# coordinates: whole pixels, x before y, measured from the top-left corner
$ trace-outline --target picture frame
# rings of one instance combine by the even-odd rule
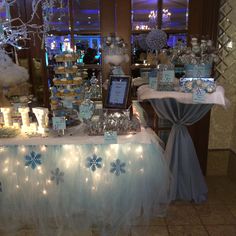
[[[130,106],[131,102],[131,77],[126,75],[111,75],[109,81],[106,99],[105,104],[105,108],[116,109],[126,109]]]

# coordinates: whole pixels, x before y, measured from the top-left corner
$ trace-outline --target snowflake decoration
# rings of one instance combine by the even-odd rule
[[[111,163],[111,167],[110,172],[116,174],[116,176],[118,176],[122,173],[126,173],[125,168],[126,164],[123,162],[122,164],[121,162],[118,158],[116,161]]]
[[[34,169],[38,166],[36,165],[41,165],[41,154],[39,153],[35,153],[33,150],[30,154],[25,156],[25,166],[31,166],[32,169]]]
[[[58,186],[60,182],[64,182],[64,172],[61,172],[59,168],[56,168],[55,171],[51,171],[52,176],[51,177],[51,181],[55,181]]]
[[[87,160],[87,165],[86,165],[89,169],[90,167],[93,172],[94,170],[95,172],[96,168],[100,168],[102,167],[101,162],[102,162],[102,158],[97,156],[98,155],[94,154],[93,155],[92,157],[88,157]]]

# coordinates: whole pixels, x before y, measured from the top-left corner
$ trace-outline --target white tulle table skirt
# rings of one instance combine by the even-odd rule
[[[161,148],[155,143],[144,144],[129,143],[125,144],[111,144],[55,145],[22,145],[0,146],[0,180],[1,184],[0,201],[0,229],[5,229],[14,232],[23,227],[33,227],[37,229],[40,235],[51,235],[52,227],[60,231],[62,236],[65,229],[77,232],[81,228],[85,229],[94,225],[109,225],[115,229],[123,225],[131,225],[134,219],[142,214],[147,219],[153,215],[163,215],[169,202],[170,173]]]

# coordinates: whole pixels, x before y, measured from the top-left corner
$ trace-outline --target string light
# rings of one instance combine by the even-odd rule
[[[45,152],[46,150],[46,146],[44,145],[40,148],[41,152]]]
[[[120,151],[125,155],[126,151],[131,151],[133,146],[129,145],[121,146],[118,144],[110,144],[108,149],[105,150],[105,154],[107,161],[102,163],[102,167],[104,168],[108,165],[109,167],[109,161],[113,161],[116,157],[116,151],[117,153],[120,147]],[[97,191],[98,182],[102,180],[104,184],[108,185],[112,184],[109,177],[109,174],[98,170],[92,174],[92,179],[94,184],[90,187],[92,191]],[[77,161],[79,161],[79,157],[74,157],[75,153],[78,148],[77,146],[69,145],[65,145],[65,147],[63,146],[70,154],[68,158],[62,158],[63,163],[64,162],[67,169],[73,165]],[[38,181],[37,182],[30,179],[28,175],[22,180],[26,183],[32,184],[35,186],[41,186],[44,187],[40,190],[43,195],[48,195],[48,190],[44,186],[49,187],[52,183],[51,178],[46,178],[43,185]],[[132,154],[133,158],[143,159],[143,145],[137,145],[134,150],[139,155]],[[128,164],[125,172],[130,172],[134,171],[133,168],[133,162],[131,158],[125,162]],[[3,162],[4,164],[3,173],[9,172],[8,165],[11,164],[9,156]],[[82,168],[86,169],[91,175],[91,170],[86,168],[85,164],[82,160],[78,165]],[[36,168],[37,172],[43,175],[43,166],[37,166]],[[41,151],[46,151],[48,146],[43,145],[39,147]],[[137,170],[139,174],[144,174],[144,167]],[[20,148],[21,152],[26,152],[26,146],[21,146]],[[89,177],[84,177],[84,183],[89,183]],[[16,176],[18,172],[13,170],[10,174]],[[19,161],[15,161],[15,166],[19,166],[21,164]],[[98,148],[96,145],[94,148],[94,152],[98,152],[99,156]],[[17,190],[21,187],[17,183],[15,186]],[[80,153],[80,155],[84,156],[84,153]],[[29,168],[26,165],[25,168]]]
[[[138,153],[142,153],[143,151],[143,150],[142,146],[138,146],[140,147],[136,148],[136,152]]]
[[[96,191],[96,187],[94,186],[92,186],[92,190],[95,191]]]
[[[135,26],[135,30],[148,30],[151,28],[147,25],[146,25],[140,24],[142,25],[137,25]]]
[[[157,11],[152,10],[152,12],[151,10],[148,16],[149,19],[156,19],[157,17]]]
[[[170,10],[166,8],[165,10],[165,7],[162,11],[162,14],[163,22],[167,22],[170,21],[170,18],[172,14],[172,13],[168,11]]]
[[[100,174],[96,173],[95,176],[95,178],[98,182],[100,180],[101,176]]]
[[[107,150],[105,151],[106,155],[107,156],[109,156],[107,157],[111,156],[111,154],[109,150]]]

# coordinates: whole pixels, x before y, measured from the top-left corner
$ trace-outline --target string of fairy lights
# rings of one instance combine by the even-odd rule
[[[1,159],[0,166],[3,178],[5,176],[8,178],[12,176],[15,180],[15,188],[16,192],[24,188],[26,184],[31,184],[33,188],[44,196],[49,195],[53,184],[61,184],[68,175],[76,172],[79,170],[84,172],[83,179],[84,184],[89,184],[88,189],[90,188],[92,192],[96,192],[100,181],[103,180],[103,184],[110,184],[109,181],[108,175],[116,174],[117,178],[124,173],[129,174],[134,173],[143,175],[145,167],[141,166],[137,169],[132,168],[133,161],[137,161],[138,160],[142,162],[144,160],[143,147],[141,144],[131,144],[125,145],[115,144],[111,144],[101,148],[95,145],[89,151],[92,154],[88,154],[88,149],[83,149],[83,145],[58,145],[63,149],[60,150],[61,156],[56,160],[57,164],[60,168],[52,167],[47,163],[46,158],[49,146],[45,145],[31,146],[22,145],[14,146],[0,146],[0,155]],[[27,166],[23,159],[30,153],[32,149],[37,149],[37,152],[44,157],[45,162],[38,165],[33,169],[30,165]],[[101,153],[104,160],[101,164],[101,169],[95,167],[95,171],[86,164],[88,156],[100,156]],[[7,153],[12,148],[17,148],[17,158],[13,158]],[[126,160],[117,161],[118,154],[121,149],[123,154],[126,156]],[[112,170],[112,166],[116,168],[113,171],[102,171],[105,167]],[[115,165],[120,163],[121,164],[117,169]],[[32,173],[36,176],[31,180]],[[24,176],[19,176],[19,169],[20,170],[20,174]],[[2,186],[3,190],[4,192],[4,186]],[[121,167],[124,168],[122,171]],[[111,166],[106,166],[111,164]]]

